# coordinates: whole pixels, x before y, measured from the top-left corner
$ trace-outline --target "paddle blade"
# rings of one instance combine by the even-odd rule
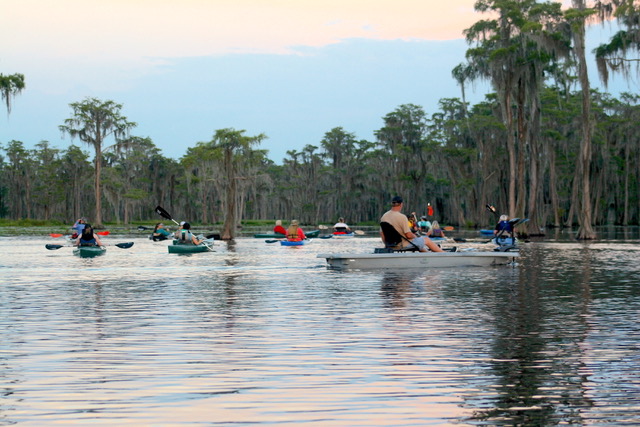
[[[51,250],[55,250],[59,249],[63,247],[62,245],[46,244],[45,247],[46,249]]]
[[[265,240],[265,243],[274,243],[279,242],[279,240]]]
[[[119,243],[114,245],[119,248],[126,249],[131,248],[134,244],[134,242],[128,242],[124,243]]]
[[[144,231],[149,229],[149,228],[141,225],[137,227],[137,230],[140,231]]]
[[[446,226],[442,228],[446,231],[453,231],[454,229],[454,227],[452,226]]]
[[[159,214],[161,216],[166,219],[173,220],[173,219],[169,213],[160,206],[158,206],[155,208],[155,212]]]
[[[63,234],[54,233],[50,233],[50,236],[54,238],[58,238],[63,236]]]
[[[365,235],[365,232],[362,230],[355,230],[354,233],[358,235]]]
[[[104,236],[106,236],[110,234],[110,232],[108,231],[100,231],[96,233],[99,235]]]
[[[333,235],[329,235],[325,236],[320,236],[320,239],[329,239],[333,237]]]

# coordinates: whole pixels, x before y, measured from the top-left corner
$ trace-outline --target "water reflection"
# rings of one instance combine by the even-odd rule
[[[637,418],[640,384],[639,374],[640,252],[633,243],[530,243],[516,267],[421,270],[406,272],[341,272],[329,270],[314,254],[334,250],[359,252],[374,245],[374,239],[333,242],[328,239],[294,250],[248,239],[216,244],[216,252],[180,257],[169,255],[166,247],[147,240],[136,240],[135,251],[110,249],[103,258],[77,259],[68,252],[43,250],[44,241],[0,239],[0,251],[14,255],[1,258],[4,279],[0,285],[1,368],[0,423],[36,425],[65,424],[169,425],[234,423],[352,425],[481,425],[632,424]]]

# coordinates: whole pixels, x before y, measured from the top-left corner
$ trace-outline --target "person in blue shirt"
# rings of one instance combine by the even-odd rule
[[[75,239],[79,237],[82,233],[83,229],[85,228],[86,222],[85,218],[79,218],[74,224],[71,228],[75,231],[71,237],[71,238]]]
[[[430,229],[432,225],[430,221],[428,221],[426,216],[421,216],[420,220],[417,224],[420,230],[420,232],[426,234]]]
[[[512,244],[515,244],[514,228],[511,222],[509,222],[507,215],[501,215],[497,224],[494,230],[494,234],[497,239],[501,237],[507,233],[512,239]]]
[[[154,228],[154,230],[151,238],[152,238],[153,241],[160,241],[168,239],[171,236],[171,232],[166,229],[163,223],[157,223]]]

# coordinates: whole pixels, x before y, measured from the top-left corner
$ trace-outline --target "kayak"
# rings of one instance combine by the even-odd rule
[[[285,239],[286,237],[285,235],[278,233],[266,233],[262,234],[254,234],[254,238],[276,239]],[[306,237],[310,238],[314,238],[319,236],[320,232],[320,230],[315,230],[313,231],[307,232],[305,233]]]
[[[318,254],[317,258],[325,258],[330,269],[402,269],[441,268],[475,266],[476,267],[508,264],[514,261],[520,254],[516,251],[509,251],[505,252],[497,251],[464,251],[460,252],[403,252],[356,254],[352,253],[336,254]]]
[[[168,252],[175,254],[183,254],[194,253],[207,252],[210,250],[206,245],[201,245],[177,244],[173,244],[168,246]]]
[[[168,252],[175,254],[185,254],[207,252],[211,251],[210,246],[205,243],[201,243],[200,245],[178,243],[178,241],[174,240],[172,245],[168,245]]]
[[[492,239],[492,243],[493,243],[499,246],[510,245],[515,245],[520,241],[516,238],[513,238],[510,236],[503,235]]]
[[[73,253],[78,256],[82,258],[89,258],[98,256],[102,255],[106,252],[106,248],[102,246],[78,246],[73,249]]]
[[[494,234],[494,230],[492,229],[481,229],[480,232],[480,234],[485,235],[492,235]]]
[[[332,237],[338,239],[342,239],[353,238],[355,235],[356,234],[352,232],[350,233],[338,232],[334,232],[332,235]]]
[[[281,246],[302,246],[307,244],[310,243],[310,240],[306,239],[304,240],[296,241],[292,241],[284,240],[280,241]]]

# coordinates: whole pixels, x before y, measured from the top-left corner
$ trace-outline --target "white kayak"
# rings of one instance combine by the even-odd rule
[[[404,252],[355,254],[351,253],[325,254],[318,254],[317,258],[325,258],[330,268],[341,269],[395,269],[428,268],[505,265],[513,262],[520,253],[516,251],[463,251],[459,252]]]

